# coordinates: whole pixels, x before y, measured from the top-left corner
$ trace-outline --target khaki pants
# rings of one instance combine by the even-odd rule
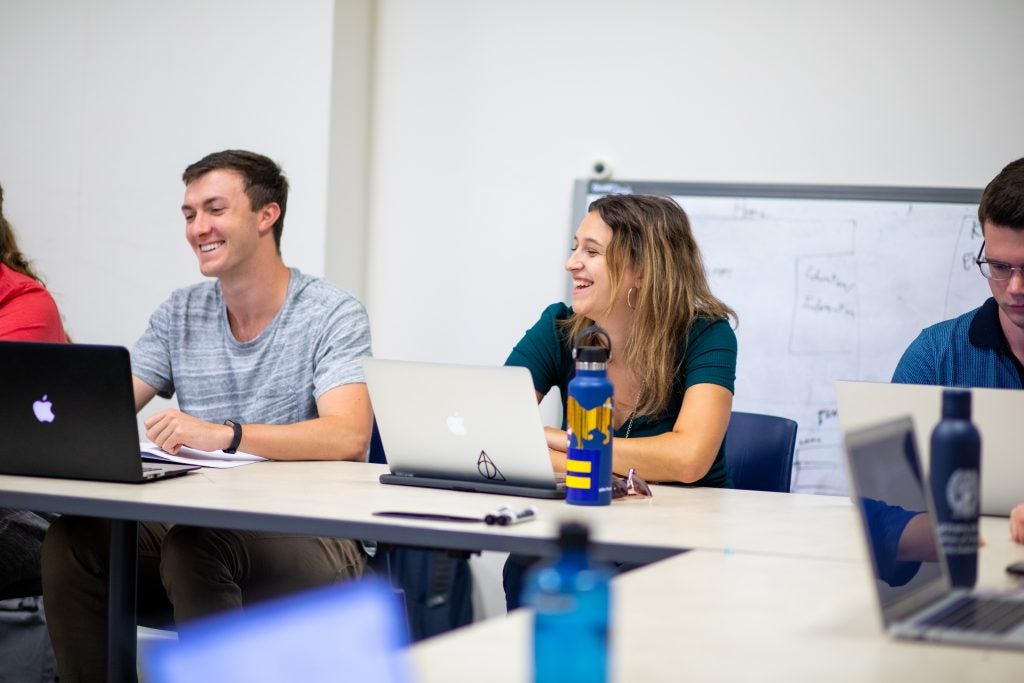
[[[178,623],[294,592],[362,576],[367,562],[360,544],[350,540],[271,533],[211,529],[151,523],[139,524],[137,605],[140,623],[157,626]],[[42,569],[45,612],[62,682],[106,680],[108,568],[111,526],[107,520],[64,516],[51,525],[42,547]]]

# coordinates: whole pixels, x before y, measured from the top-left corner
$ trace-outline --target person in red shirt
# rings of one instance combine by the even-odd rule
[[[18,247],[13,230],[3,212],[3,190],[0,186],[0,340],[68,342],[56,304]],[[40,550],[42,541],[52,516],[33,512],[0,508],[0,588],[40,578]]]
[[[62,342],[67,340],[59,312],[53,299],[18,247],[12,227],[3,214],[3,190],[0,186],[0,339],[27,341]]]

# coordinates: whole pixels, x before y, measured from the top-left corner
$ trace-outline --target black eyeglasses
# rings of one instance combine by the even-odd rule
[[[1024,266],[1012,266],[1008,264],[996,261],[990,261],[981,257],[985,246],[984,240],[975,261],[977,264],[981,273],[985,278],[998,281],[1005,281],[1011,279],[1014,271],[1018,271],[1024,277]]]

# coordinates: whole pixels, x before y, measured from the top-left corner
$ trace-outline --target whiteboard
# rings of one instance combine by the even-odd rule
[[[974,261],[982,242],[976,207],[982,191],[970,189],[822,186],[743,185],[581,180],[576,183],[573,232],[593,199],[611,193],[671,195],[687,213],[703,255],[713,293],[737,312],[738,361],[734,410],[786,416],[799,423],[792,489],[799,492],[845,495],[847,491],[833,381],[839,379],[888,381],[903,351],[924,327],[976,308],[991,294]]]

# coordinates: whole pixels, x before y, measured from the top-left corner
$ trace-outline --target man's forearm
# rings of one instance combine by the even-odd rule
[[[372,417],[325,416],[302,422],[285,425],[242,424],[242,438],[238,450],[275,460],[338,460],[365,461],[372,428]],[[227,441],[223,447],[227,447],[232,435],[229,427]]]

